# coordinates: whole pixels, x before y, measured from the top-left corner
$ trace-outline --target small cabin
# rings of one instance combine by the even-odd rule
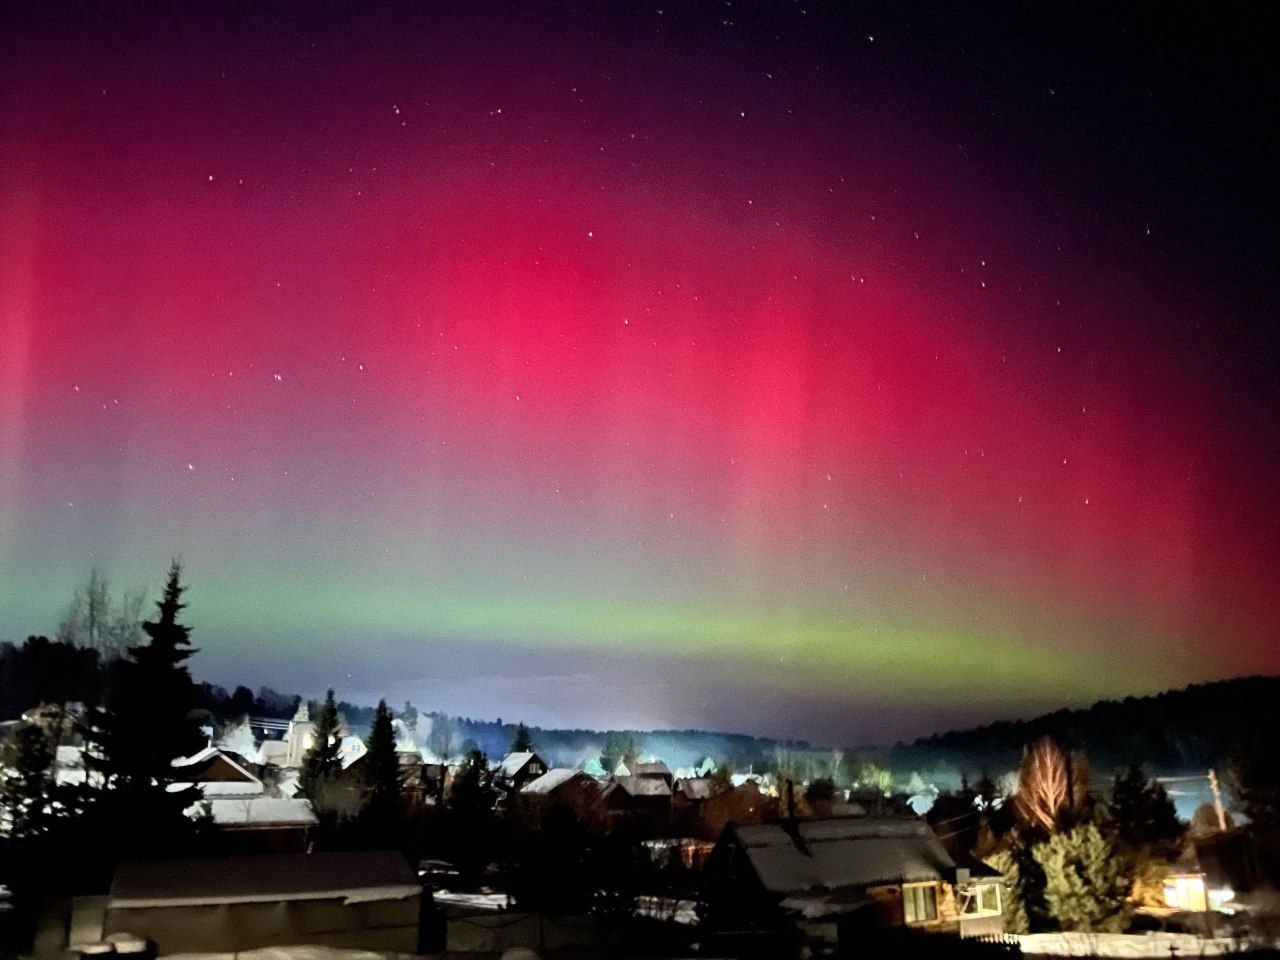
[[[725,829],[706,868],[715,912],[733,922],[765,918],[798,926],[809,940],[850,948],[868,929],[899,928],[973,936],[1004,932],[1000,874],[976,862],[959,867],[924,821],[911,818],[848,817],[755,824],[731,824]]]
[[[152,942],[159,954],[190,953],[232,953],[288,944],[406,953],[420,953],[420,917],[423,894],[417,875],[402,855],[391,851],[348,851],[305,854],[275,854],[121,864],[117,870],[104,906],[98,940],[126,933]]]

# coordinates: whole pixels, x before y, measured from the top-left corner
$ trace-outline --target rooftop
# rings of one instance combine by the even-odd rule
[[[187,906],[340,898],[349,903],[403,898],[419,894],[421,885],[407,861],[395,851],[351,851],[304,854],[271,854],[218,858],[206,858],[122,864],[117,870],[109,893],[108,908],[117,909],[169,906]]]

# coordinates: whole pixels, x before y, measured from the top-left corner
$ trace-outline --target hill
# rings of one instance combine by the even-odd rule
[[[1120,701],[1101,701],[1085,709],[1061,710],[1024,721],[1001,721],[972,729],[945,732],[892,748],[888,757],[894,770],[950,765],[966,773],[1007,770],[1017,766],[1023,746],[1047,734],[1061,745],[1082,749],[1097,770],[1111,770],[1132,761],[1143,763],[1149,770],[1168,773],[1202,769],[1223,763],[1246,733],[1276,729],[1280,721],[1280,676],[1253,676],[1189,686],[1147,697],[1130,697]]]

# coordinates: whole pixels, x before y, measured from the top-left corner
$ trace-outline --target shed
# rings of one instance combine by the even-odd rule
[[[106,904],[103,934],[130,933],[153,940],[160,954],[196,952],[237,952],[272,946],[306,944],[345,948],[411,953],[418,952],[422,888],[411,866],[400,854],[392,851],[352,851],[305,854],[275,854],[127,863],[117,869]]]

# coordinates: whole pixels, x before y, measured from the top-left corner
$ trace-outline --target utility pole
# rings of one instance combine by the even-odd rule
[[[1218,822],[1219,830],[1225,832],[1227,828],[1225,813],[1221,797],[1221,793],[1216,772],[1212,767],[1208,772],[1208,780],[1211,788],[1216,816]]]

